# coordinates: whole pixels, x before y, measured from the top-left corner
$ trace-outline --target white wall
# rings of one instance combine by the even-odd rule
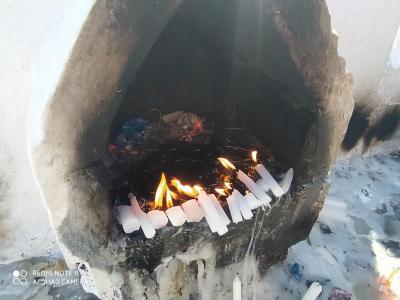
[[[40,135],[40,113],[49,96],[53,93],[65,61],[82,24],[95,1],[67,0],[46,0],[24,1],[4,0],[0,4],[0,96],[0,199],[0,264],[33,256],[61,255],[59,251],[49,223],[46,209],[42,201],[31,170],[27,153],[26,131],[28,115],[30,120],[35,122],[29,122],[29,132],[36,132],[36,138]],[[39,125],[33,128],[32,124]],[[28,112],[28,102],[30,107]]]
[[[327,2],[332,19],[332,27],[339,35],[339,54],[345,58],[347,63],[347,70],[352,73],[354,81],[356,101],[377,103],[382,102],[393,102],[400,103],[400,70],[393,68],[390,58],[390,55],[395,37],[400,25],[400,0],[327,0]]]

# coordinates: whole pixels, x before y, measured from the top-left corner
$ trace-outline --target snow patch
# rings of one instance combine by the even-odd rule
[[[400,196],[398,192],[400,188],[400,160],[398,155],[376,155],[367,158],[361,157],[346,161],[339,162],[334,168],[331,178],[332,182],[331,188],[317,222],[313,228],[307,241],[302,241],[289,249],[287,259],[281,264],[272,267],[262,280],[261,289],[257,294],[257,299],[300,299],[307,290],[307,284],[316,281],[322,284],[322,295],[317,299],[327,299],[338,288],[352,293],[352,299],[366,300],[389,299],[396,299],[379,291],[379,285],[382,277],[388,278],[391,272],[400,266],[399,228],[400,212]],[[296,278],[291,274],[290,269],[296,262],[300,265],[301,279]],[[332,233],[323,229],[328,225]]]

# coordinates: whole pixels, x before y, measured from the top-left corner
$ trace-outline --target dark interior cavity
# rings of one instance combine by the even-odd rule
[[[133,117],[145,117],[156,111],[165,114],[180,110],[195,113],[207,120],[229,122],[251,131],[257,139],[270,149],[274,156],[285,165],[295,167],[299,160],[307,131],[315,121],[317,101],[305,87],[302,78],[294,66],[286,45],[273,27],[270,8],[246,5],[240,1],[204,0],[186,0],[169,23],[145,60],[128,89],[126,95],[114,120],[113,128],[118,128],[127,120]],[[261,16],[260,9],[264,12]]]
[[[366,108],[360,104],[356,104],[353,111],[348,127],[346,134],[342,143],[342,149],[348,151],[352,149],[358,142],[362,137],[366,131],[368,127],[369,123],[369,116],[370,114]]]

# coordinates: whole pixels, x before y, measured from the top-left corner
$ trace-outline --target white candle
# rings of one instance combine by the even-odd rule
[[[140,223],[142,229],[144,233],[147,238],[153,238],[156,233],[155,229],[152,224],[147,214],[142,211],[138,203],[135,195],[131,194],[129,196],[130,202],[134,212]]]
[[[210,194],[208,195],[217,211],[220,217],[223,221],[225,225],[226,225],[230,224],[230,220],[226,214],[224,210],[220,204],[218,200],[214,194]]]
[[[313,282],[303,297],[302,300],[313,300],[317,299],[317,297],[321,294],[322,290],[322,285],[317,282]]]
[[[294,174],[294,172],[293,168],[290,168],[286,173],[283,178],[279,183],[283,191],[283,195],[284,194],[288,192],[292,182]]]
[[[181,204],[181,206],[187,217],[187,222],[198,222],[202,220],[204,216],[204,210],[200,207],[198,203],[195,199],[191,199]]]
[[[271,189],[274,194],[276,197],[280,197],[283,195],[283,191],[281,187],[275,180],[269,172],[265,167],[264,165],[260,164],[258,164],[255,168],[256,170],[263,179]]]
[[[199,195],[198,200],[199,205],[202,207],[205,213],[205,217],[209,225],[212,232],[218,232],[219,236],[225,234],[228,230],[227,226],[225,225],[223,221],[220,217],[217,210],[210,199],[209,198],[205,191],[201,190]]]
[[[239,170],[237,174],[237,178],[244,184],[246,185],[246,186],[259,200],[268,204],[270,203],[271,199],[253,180],[240,170]]]
[[[233,192],[228,198],[227,196],[227,201],[230,212],[232,219],[232,221],[236,224],[242,221],[243,221],[242,215],[241,215],[238,201],[237,197]]]
[[[152,224],[155,229],[159,229],[165,227],[168,223],[168,219],[165,213],[165,212],[158,210],[152,210],[147,213],[147,214]]]
[[[233,281],[233,300],[241,300],[241,281],[238,275],[236,275]]]
[[[253,215],[247,202],[243,195],[237,190],[235,189],[232,194],[233,195],[235,196],[239,205],[239,208],[242,215],[244,219],[248,220],[252,218]]]
[[[201,199],[205,196],[199,194],[198,203],[203,210],[204,212],[204,216],[210,228],[211,232],[215,233],[218,229],[217,221],[215,218],[211,218],[209,213],[206,213],[205,208],[208,205],[206,201],[208,200],[206,200]]]
[[[205,216],[205,218],[210,228],[211,232],[216,233],[218,229],[217,230],[217,225],[214,219],[209,217],[206,213]]]
[[[138,219],[135,214],[131,206],[127,205],[124,205],[116,207],[116,212],[117,210],[119,220],[125,233],[130,233],[139,229],[140,228],[140,224]]]
[[[183,225],[186,221],[187,219],[186,215],[183,210],[180,206],[174,206],[172,207],[167,209],[165,212],[171,222],[172,225],[175,226],[179,226]]]
[[[270,188],[266,182],[263,178],[261,178],[257,180],[256,183],[259,186],[266,192],[267,192],[271,189]]]
[[[266,202],[264,203],[258,199],[251,193],[249,191],[244,197],[247,202],[250,209],[253,210],[263,205],[263,204],[266,205],[268,204]]]

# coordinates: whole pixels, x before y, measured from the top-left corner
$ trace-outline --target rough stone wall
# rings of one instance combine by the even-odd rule
[[[331,32],[330,17],[325,3],[317,0],[289,5],[291,1],[276,1],[274,9],[277,28],[287,40],[292,58],[303,77],[306,85],[320,101],[314,109],[318,114],[318,119],[311,131],[303,149],[304,164],[303,168],[307,168],[313,176],[317,174],[323,174],[329,170],[336,157],[338,150],[349,120],[354,103],[350,76],[345,73],[345,63],[343,59],[337,57],[337,37]],[[324,155],[325,159],[316,159],[316,155]],[[323,162],[321,166],[319,161]]]
[[[99,174],[91,172],[91,167],[96,166],[104,151],[108,135],[109,125],[124,93],[125,80],[131,78],[170,17],[171,17],[181,1],[167,2],[131,1],[122,5],[120,1],[97,1],[84,24],[52,98],[43,113],[44,127],[42,140],[32,154],[33,163],[46,204],[51,214],[50,219],[68,267],[73,268],[77,262],[90,260],[94,265],[93,269],[103,299],[110,299],[113,291],[109,275],[105,269],[109,267],[110,254],[104,256],[95,252],[108,242],[111,217],[110,202],[105,188],[98,179]]]

